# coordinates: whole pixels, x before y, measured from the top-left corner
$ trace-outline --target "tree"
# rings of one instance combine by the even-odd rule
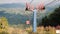
[[[8,22],[6,18],[4,17],[0,17],[0,30],[2,31],[7,30],[8,26]]]
[[[52,13],[48,16],[46,16],[46,17],[42,19],[42,25],[46,26],[50,25],[51,26],[55,26],[60,25],[60,7],[58,8],[56,8],[53,13]],[[48,17],[48,18],[47,19],[47,17]]]

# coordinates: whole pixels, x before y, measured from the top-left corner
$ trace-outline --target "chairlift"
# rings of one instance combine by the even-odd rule
[[[24,10],[28,11],[32,11],[34,9],[33,5],[29,4],[31,3],[26,3],[26,9]]]
[[[34,1],[32,0],[28,3],[26,3],[26,7],[25,11],[29,11],[30,10],[31,12],[32,6],[30,4]]]
[[[37,6],[37,10],[44,10],[45,8],[44,4],[42,3]]]
[[[49,3],[45,5],[41,3],[38,7],[38,8],[35,9],[41,10],[45,10],[45,6],[47,6],[55,2],[57,2],[57,0],[54,0]],[[29,6],[26,2],[26,9],[24,10],[29,11],[31,9],[30,4]],[[33,1],[33,0],[29,3],[31,4]],[[59,1],[60,0],[58,0],[58,1]],[[29,7],[29,8],[28,9],[28,7]]]

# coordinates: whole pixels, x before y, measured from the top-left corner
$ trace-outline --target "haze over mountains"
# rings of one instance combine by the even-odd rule
[[[18,24],[25,23],[26,20],[30,19],[32,24],[33,19],[33,12],[29,11],[24,11],[25,7],[25,4],[15,3],[11,3],[13,4],[0,4],[0,17],[3,16],[5,16],[8,20],[10,25],[11,24]],[[41,21],[42,18],[51,13],[54,9],[55,8],[50,7],[46,7],[46,10],[43,10],[47,12],[45,13],[43,13],[37,12],[37,17],[38,21]],[[51,11],[51,12],[50,13],[50,11]]]
[[[26,4],[21,3],[23,4],[19,3],[12,3],[8,4],[9,3],[5,4],[0,4],[0,8],[24,8],[25,6],[24,5]]]

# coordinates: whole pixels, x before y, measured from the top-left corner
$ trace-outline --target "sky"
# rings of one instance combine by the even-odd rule
[[[24,2],[24,5],[27,1],[29,4],[29,2],[33,0],[2,0],[0,0],[0,4],[4,4],[15,3],[19,3],[23,4]],[[33,5],[37,5],[41,3],[45,3],[43,4],[45,5],[53,1],[54,0],[34,0],[33,1],[31,4]],[[55,2],[55,4],[56,4],[56,3]],[[52,3],[52,5],[53,5],[53,4]]]
[[[29,3],[31,0],[0,0],[0,4],[4,4],[15,3],[24,3],[24,5],[27,1]],[[30,4],[35,5],[37,5],[41,3],[41,2],[45,4],[47,4],[51,2],[52,1],[54,0],[33,0],[34,1]]]
[[[0,0],[0,4],[9,3],[21,3],[30,2],[32,0]],[[33,0],[33,3],[37,3],[42,2],[47,3],[52,1],[54,0]]]
[[[0,0],[0,4],[5,4],[8,3],[6,4],[13,3],[24,3],[32,1],[30,0]],[[36,5],[42,2],[46,5],[47,4],[51,2],[52,1],[54,0],[33,0],[32,4],[35,5]],[[46,10],[49,11],[53,9],[53,7],[56,7],[58,3],[59,5],[60,3],[60,2],[53,2],[55,3],[50,4],[52,5],[46,6]]]

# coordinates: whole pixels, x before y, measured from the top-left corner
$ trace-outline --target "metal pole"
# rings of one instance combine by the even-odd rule
[[[36,18],[37,10],[35,8],[33,11],[33,19],[34,17],[33,22],[33,32],[36,32],[37,30],[36,31],[37,27],[37,22]]]

